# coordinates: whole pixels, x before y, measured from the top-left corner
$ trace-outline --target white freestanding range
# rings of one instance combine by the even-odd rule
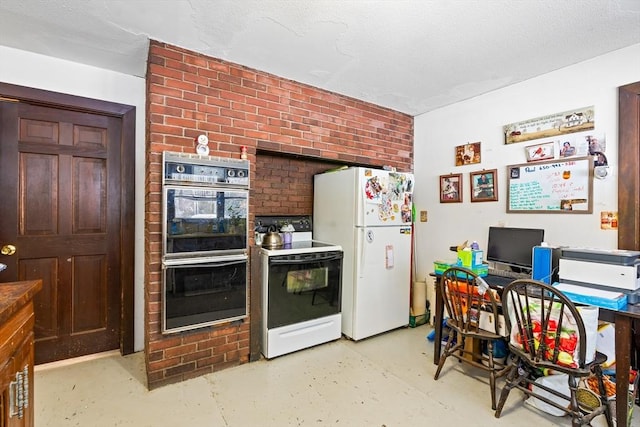
[[[353,167],[314,176],[314,239],[333,242],[340,245],[344,251],[342,293],[342,333],[353,340],[358,340],[407,325],[410,317],[412,205],[414,178],[412,174],[367,168]]]
[[[256,216],[257,241],[262,241],[265,232],[274,224],[278,230],[285,224],[292,226],[295,231],[291,233],[291,242],[274,247],[261,247],[260,254],[262,273],[261,277],[262,297],[262,338],[261,349],[264,356],[268,359],[324,343],[341,338],[341,289],[343,252],[339,245],[312,240],[311,216],[280,216],[276,217]]]

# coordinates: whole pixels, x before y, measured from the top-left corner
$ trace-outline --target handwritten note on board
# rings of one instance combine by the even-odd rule
[[[507,166],[508,182],[507,213],[592,213],[593,160],[588,157],[581,157]]]

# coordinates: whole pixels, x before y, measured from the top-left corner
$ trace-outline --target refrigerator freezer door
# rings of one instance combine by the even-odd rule
[[[380,227],[356,228],[356,244],[353,274],[353,306],[347,307],[343,306],[343,333],[353,339],[358,340],[407,325],[409,321],[411,254],[411,226],[396,226],[394,227]],[[345,322],[344,316],[352,316]]]
[[[357,174],[358,168],[350,168],[342,170],[314,175],[313,235],[313,239],[338,243],[337,236],[343,241],[347,234],[352,242],[352,233],[356,215],[356,204],[354,200],[359,196],[356,191],[358,187]]]
[[[410,224],[411,219],[414,178],[412,174],[391,172],[384,170],[365,168],[357,168],[357,175],[356,204],[356,226],[384,226]]]

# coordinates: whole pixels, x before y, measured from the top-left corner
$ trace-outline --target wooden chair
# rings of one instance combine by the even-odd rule
[[[451,267],[443,272],[438,289],[442,297],[447,314],[446,325],[449,329],[449,333],[446,344],[442,352],[434,379],[437,380],[447,359],[451,356],[459,360],[488,372],[491,392],[491,401],[492,409],[496,409],[496,378],[506,373],[507,369],[504,365],[495,362],[493,349],[494,341],[504,339],[500,334],[498,329],[499,303],[496,293],[480,278],[470,270],[459,267]],[[488,353],[486,363],[483,363],[481,350],[477,343],[486,345]],[[481,321],[484,316],[488,319],[492,316],[492,323]],[[486,329],[481,328],[481,323],[486,323],[492,326]]]
[[[502,305],[507,328],[510,332],[509,347],[512,355],[509,372],[495,414],[496,419],[500,416],[506,401],[512,389],[516,388],[525,393],[525,399],[532,396],[549,405],[571,416],[573,426],[589,424],[596,415],[605,414],[608,427],[613,425],[612,417],[603,380],[601,364],[607,361],[604,354],[587,355],[587,338],[583,318],[574,304],[561,292],[554,287],[538,281],[525,279],[514,281],[505,287],[502,294]],[[544,370],[567,374],[569,393],[550,388],[536,380]],[[588,402],[580,398],[579,381],[594,376],[599,390],[595,390]]]

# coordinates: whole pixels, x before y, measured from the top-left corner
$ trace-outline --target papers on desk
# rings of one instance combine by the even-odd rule
[[[562,292],[572,301],[576,303],[591,305],[614,310],[618,310],[624,308],[627,304],[627,295],[622,292],[598,289],[584,286],[557,282],[552,285]]]

